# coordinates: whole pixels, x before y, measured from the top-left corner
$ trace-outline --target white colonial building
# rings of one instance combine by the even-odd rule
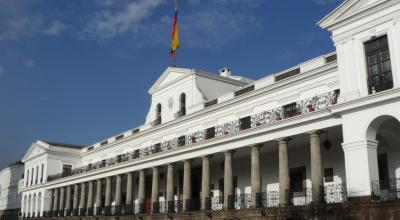
[[[0,220],[10,220],[17,219],[19,211],[21,207],[21,193],[18,191],[21,186],[23,177],[24,177],[24,165],[21,161],[17,161],[6,168],[0,171]]]
[[[113,215],[171,213],[203,210],[242,209],[325,203],[341,203],[349,199],[390,200],[398,197],[400,168],[400,0],[346,0],[336,9],[319,22],[319,26],[331,32],[336,51],[307,61],[287,70],[256,80],[232,75],[231,69],[223,68],[218,75],[197,69],[167,68],[161,76],[150,89],[151,103],[145,124],[86,147],[43,141],[38,141],[31,146],[23,158],[25,165],[25,177],[22,192],[21,217],[93,215]]]

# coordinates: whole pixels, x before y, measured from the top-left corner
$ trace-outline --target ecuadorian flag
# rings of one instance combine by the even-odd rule
[[[175,14],[173,20],[172,38],[171,46],[170,57],[172,59],[176,58],[175,57],[175,53],[179,46],[178,28],[178,0],[175,0]]]

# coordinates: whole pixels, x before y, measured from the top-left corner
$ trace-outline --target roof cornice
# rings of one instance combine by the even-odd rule
[[[109,149],[117,145],[129,142],[139,137],[148,135],[152,135],[162,130],[167,129],[167,130],[180,125],[196,118],[205,116],[220,109],[230,107],[249,100],[249,99],[253,99],[265,94],[274,92],[285,87],[289,87],[295,84],[299,83],[299,81],[309,80],[310,78],[317,77],[321,74],[337,69],[337,62],[333,62],[312,70],[294,76],[290,78],[280,81],[266,87],[261,88],[248,93],[241,96],[215,105],[187,115],[179,118],[146,130],[144,130],[136,134],[134,134],[123,139],[110,143],[103,147],[95,148],[90,151],[83,152],[81,156],[86,156],[94,153]]]

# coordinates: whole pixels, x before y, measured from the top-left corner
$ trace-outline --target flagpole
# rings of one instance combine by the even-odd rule
[[[176,50],[174,53],[173,63],[172,66],[175,67],[176,67]],[[175,0],[175,12],[179,11],[178,10],[178,0]]]

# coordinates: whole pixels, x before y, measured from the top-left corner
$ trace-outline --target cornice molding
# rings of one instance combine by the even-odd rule
[[[191,120],[197,119],[203,117],[208,117],[210,113],[213,113],[222,109],[233,107],[248,101],[258,98],[267,94],[273,93],[281,89],[290,87],[296,84],[299,84],[305,81],[319,77],[323,74],[331,73],[337,70],[337,62],[332,62],[316,69],[311,70],[307,72],[302,73],[281,81],[276,82],[273,84],[250,92],[240,96],[201,110],[179,118],[153,128],[148,129],[132,135],[125,138],[108,144],[102,147],[94,148],[93,150],[81,153],[81,156],[87,156],[91,154],[96,153],[103,151],[109,150],[114,147],[123,144],[127,143],[139,137],[143,137],[149,135],[153,136],[157,133],[161,131],[174,129],[179,130],[178,128],[184,123],[186,123]]]

